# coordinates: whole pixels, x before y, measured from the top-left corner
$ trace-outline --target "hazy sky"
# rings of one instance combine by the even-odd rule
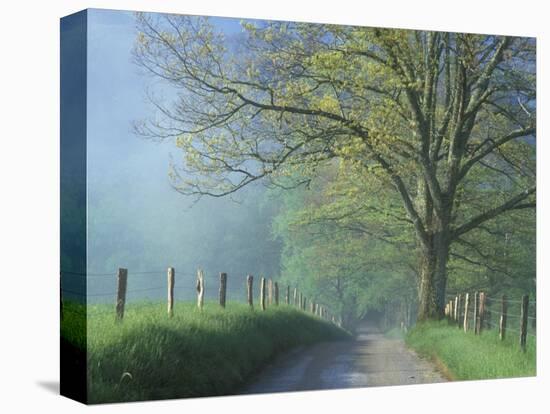
[[[108,292],[114,289],[114,277],[94,279],[93,273],[115,272],[118,267],[126,267],[129,271],[129,291],[138,286],[164,285],[166,267],[175,265],[177,281],[185,276],[188,297],[193,294],[194,273],[199,266],[206,270],[208,278],[215,278],[220,271],[228,272],[232,280],[245,278],[247,273],[274,273],[278,271],[279,248],[277,244],[269,242],[271,206],[261,206],[258,197],[242,195],[245,204],[238,205],[228,199],[204,199],[190,209],[191,200],[176,192],[170,185],[168,178],[170,155],[177,161],[181,154],[172,142],[156,143],[137,136],[131,130],[132,121],[150,117],[154,113],[145,98],[146,87],[155,87],[155,81],[132,62],[131,51],[137,35],[133,12],[98,10],[91,9],[88,15],[88,104],[87,108],[88,245],[88,278],[89,294]],[[242,32],[239,19],[213,18],[214,23],[232,38]],[[158,270],[158,275],[138,283],[136,272]],[[159,287],[159,291],[147,297],[165,297],[165,290]]]
[[[95,185],[102,186],[106,180],[110,183],[116,183],[116,178],[132,178],[133,183],[125,183],[142,189],[142,181],[154,177],[157,182],[166,181],[166,186],[154,186],[157,190],[177,196],[168,186],[167,177],[169,154],[175,148],[168,144],[158,144],[139,138],[131,132],[131,122],[149,116],[152,112],[145,99],[145,87],[154,83],[151,78],[143,74],[131,60],[131,52],[136,36],[135,19],[132,12],[91,9],[88,14],[88,163],[89,195],[93,198]],[[227,34],[234,34],[242,30],[238,19],[222,18],[213,18],[214,23]],[[131,206],[140,201],[138,197],[145,196],[144,191],[137,191],[134,197],[127,200]]]

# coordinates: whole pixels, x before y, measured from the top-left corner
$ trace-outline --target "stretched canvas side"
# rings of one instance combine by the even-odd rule
[[[60,114],[60,130],[61,134],[60,155],[61,162],[60,179],[61,192],[60,207],[60,276],[61,301],[60,364],[60,394],[84,403],[87,401],[86,360],[86,264],[87,260],[86,201],[86,128],[87,42],[87,11],[82,11],[61,19],[60,28],[60,65],[61,69]]]

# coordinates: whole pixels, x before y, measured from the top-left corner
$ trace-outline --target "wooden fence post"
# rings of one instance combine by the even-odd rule
[[[296,287],[295,286],[293,293],[293,302],[294,306],[297,306],[298,300],[298,292]]]
[[[204,300],[205,288],[204,277],[204,273],[202,269],[198,269],[197,274],[196,291],[197,289],[197,305],[200,310],[204,309],[203,308]]]
[[[267,299],[268,297],[267,303],[268,305],[272,305],[273,301],[273,283],[272,279],[268,279],[267,284]]]
[[[169,267],[167,273],[168,296],[168,303],[167,310],[169,317],[173,317],[174,296],[175,274],[175,270],[173,267]]]
[[[264,277],[262,277],[260,283],[260,305],[262,310],[264,311],[266,308],[265,300],[266,298],[266,291],[265,293],[266,285],[266,281]]]
[[[117,291],[116,314],[116,319],[120,321],[123,319],[124,313],[127,285],[127,269],[123,268],[119,268],[117,278]]]
[[[479,316],[479,292],[474,292],[474,313],[472,317],[473,324],[472,326],[474,330],[474,335],[475,335],[479,334],[478,327],[477,328]]]
[[[453,310],[453,320],[456,322],[458,315],[457,317],[458,305],[459,295],[455,296]]]
[[[463,297],[462,294],[459,294],[458,296],[457,307],[457,315],[456,320],[457,326],[460,330],[462,321],[461,317],[463,301]]]
[[[451,310],[450,309],[451,314],[450,317],[451,321],[453,321],[455,320],[456,306],[456,298],[452,299],[450,304]]]
[[[507,318],[507,299],[506,295],[502,295],[501,302],[501,308],[499,324],[499,337],[501,341],[505,339],[506,332]]]
[[[222,308],[225,308],[226,302],[227,281],[227,274],[221,271],[220,275],[220,279],[219,298],[219,303]]]
[[[522,298],[521,312],[520,339],[520,345],[523,352],[527,351],[526,350],[526,341],[528,325],[528,318],[529,296],[524,294]]]
[[[274,303],[277,307],[279,304],[279,289],[278,282],[274,282],[273,288],[274,290]]]
[[[467,332],[468,328],[468,318],[469,298],[469,293],[466,293],[465,297],[464,306],[464,311],[463,326],[464,332]]]
[[[478,335],[479,333],[480,335],[483,329],[484,318],[485,308],[485,293],[480,291],[479,296],[479,306],[478,317],[476,327]]]
[[[299,308],[301,311],[302,307],[303,301],[303,296],[301,292],[299,292]]]
[[[252,275],[248,275],[247,278],[247,302],[250,307],[253,308],[253,277]]]

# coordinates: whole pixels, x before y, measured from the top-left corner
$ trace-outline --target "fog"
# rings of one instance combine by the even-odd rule
[[[91,10],[88,16],[87,175],[87,269],[61,269],[68,272],[87,273],[88,302],[113,302],[116,289],[117,268],[128,268],[128,300],[166,298],[166,267],[176,268],[176,299],[190,299],[196,295],[194,286],[197,268],[205,270],[207,299],[217,295],[219,271],[228,273],[228,300],[244,300],[246,275],[273,277],[279,273],[280,244],[271,236],[271,219],[277,210],[276,201],[267,197],[265,187],[256,186],[239,193],[236,199],[222,198],[204,198],[197,201],[178,193],[170,184],[168,173],[171,160],[176,162],[181,155],[171,141],[160,143],[141,138],[132,132],[132,122],[150,116],[152,109],[145,98],[146,90],[158,87],[131,62],[131,51],[136,35],[133,15],[129,13]],[[71,291],[79,291],[83,280],[76,275],[66,274],[64,284],[69,296]],[[223,27],[230,34],[239,30],[238,20],[224,20]]]

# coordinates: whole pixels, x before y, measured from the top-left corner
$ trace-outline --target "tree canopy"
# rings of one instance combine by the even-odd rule
[[[419,31],[288,22],[244,21],[240,43],[233,43],[206,18],[170,15],[137,14],[139,34],[134,51],[135,62],[173,89],[169,100],[150,95],[157,110],[155,116],[136,125],[138,133],[155,139],[173,139],[182,151],[182,161],[173,163],[171,176],[174,187],[184,195],[225,197],[258,180],[274,188],[291,189],[302,186],[319,188],[319,180],[330,180],[330,193],[309,218],[318,223],[332,223],[335,236],[327,245],[319,246],[334,254],[338,230],[371,235],[379,240],[409,244],[419,282],[419,319],[442,316],[450,267],[460,258],[475,262],[470,253],[484,254],[476,243],[492,235],[495,218],[535,207],[535,39],[503,36]],[[348,238],[342,243],[349,251],[369,248]]]

